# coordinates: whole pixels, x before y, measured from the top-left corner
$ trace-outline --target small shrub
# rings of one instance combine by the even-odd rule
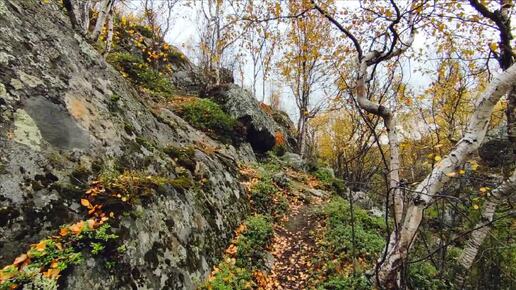
[[[241,290],[254,289],[255,285],[252,279],[252,275],[247,269],[243,268],[237,267],[231,259],[228,259],[220,263],[215,273],[208,280],[206,284],[201,287],[201,289],[212,290]]]
[[[102,224],[92,219],[87,221],[81,221],[71,225],[62,226],[58,235],[54,235],[31,246],[27,252],[17,257],[13,263],[0,269],[0,289],[17,289],[21,286],[24,289],[38,289],[49,290],[57,289],[60,273],[72,266],[80,263],[83,259],[82,251],[88,251],[95,255],[100,255],[104,256],[109,255],[109,251],[115,250],[117,235],[111,233],[111,227],[107,224]]]
[[[173,94],[174,88],[170,80],[166,76],[151,68],[149,66],[140,56],[126,52],[116,52],[109,55],[108,61],[116,67],[120,71],[128,77],[135,83],[153,92],[164,95],[168,95]]]
[[[353,246],[352,239],[352,232],[350,211],[348,202],[340,197],[336,197],[324,207],[324,214],[328,217],[325,238],[330,248],[330,251],[337,254],[344,252],[350,253]],[[384,238],[382,234],[384,230],[384,224],[382,218],[372,216],[362,209],[355,207],[355,253],[372,263],[377,255],[380,253],[384,246],[385,242]]]
[[[277,191],[272,181],[268,179],[264,179],[266,180],[261,180],[255,184],[251,190],[251,202],[253,207],[256,212],[263,214],[272,214],[273,209],[271,206],[273,203],[274,193]]]
[[[409,284],[411,289],[426,289],[431,290],[446,289],[450,289],[449,285],[447,285],[443,280],[439,278],[439,271],[429,262],[423,262],[419,263],[411,264],[410,265],[408,273],[408,277]]]
[[[314,174],[323,184],[327,186],[331,186],[335,178],[333,173],[330,169],[326,168],[318,168],[316,172]]]
[[[356,275],[358,276],[341,277],[339,276],[331,278],[330,280],[326,282],[317,289],[321,290],[346,290],[350,289],[357,290],[368,290],[372,289],[372,286],[368,279],[363,275]]]
[[[256,215],[249,218],[245,223],[246,229],[239,237],[236,243],[237,249],[237,266],[248,268],[254,268],[262,266],[265,250],[271,242],[273,235],[273,228],[270,219],[262,215]]]

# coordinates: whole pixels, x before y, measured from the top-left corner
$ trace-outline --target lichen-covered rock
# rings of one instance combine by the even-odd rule
[[[201,97],[209,98],[221,105],[226,112],[239,121],[247,128],[247,140],[256,152],[263,153],[273,148],[276,142],[276,137],[279,132],[284,136],[291,136],[290,132],[285,128],[279,125],[270,114],[261,109],[259,103],[249,92],[234,84],[228,84],[217,86],[201,93]],[[291,149],[296,148],[292,137],[284,141],[291,142],[286,145]]]
[[[287,165],[298,170],[305,170],[307,166],[306,162],[305,161],[300,155],[295,153],[287,152],[281,158],[282,161]]]
[[[91,181],[108,169],[141,172],[146,175],[173,178],[186,175],[195,185],[186,189],[167,186],[154,191],[153,196],[122,217],[113,227],[127,250],[114,268],[109,270],[104,265],[107,261],[86,255],[86,261],[66,272],[60,280],[62,289],[194,289],[197,283],[205,278],[231,238],[233,230],[247,213],[247,202],[238,178],[238,162],[255,161],[254,152],[244,143],[239,148],[219,143],[193,128],[167,108],[142,98],[124,78],[104,60],[88,42],[74,32],[57,2],[0,0],[0,268],[27,250],[28,246],[56,233],[61,225],[87,218],[87,212],[79,202]],[[193,153],[187,165],[165,153],[166,146],[191,147]]]

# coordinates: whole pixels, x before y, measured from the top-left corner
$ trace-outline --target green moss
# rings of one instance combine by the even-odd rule
[[[194,147],[192,146],[187,146],[183,147],[171,145],[166,146],[168,147],[163,148],[163,151],[172,158],[183,159],[190,159],[194,157],[195,151]]]
[[[134,27],[136,31],[137,31],[143,36],[148,38],[152,38],[154,37],[154,33],[150,27],[148,26],[147,26],[136,24]]]
[[[125,132],[129,135],[133,135],[135,131],[135,127],[130,123],[128,122],[124,122],[124,128]]]
[[[146,138],[137,136],[135,140],[136,140],[137,143],[145,148],[150,151],[152,151],[157,148],[157,145],[152,141]]]
[[[194,99],[181,105],[177,110],[180,116],[193,126],[208,133],[212,137],[218,139],[224,142],[228,142],[232,141],[237,123],[237,121],[222,110],[219,105],[212,101],[207,99]]]
[[[126,52],[114,52],[108,56],[107,60],[119,70],[125,74],[136,84],[161,96],[169,96],[174,92],[174,87],[170,80],[163,74],[153,69],[145,62],[143,58],[137,55]]]
[[[192,171],[195,169],[196,162],[195,161],[195,148],[192,146],[188,146],[182,147],[171,145],[169,145],[162,149],[164,153],[173,159],[180,165]]]
[[[181,191],[183,191],[192,187],[193,185],[191,178],[185,177],[180,177],[170,180],[169,184],[173,187]]]

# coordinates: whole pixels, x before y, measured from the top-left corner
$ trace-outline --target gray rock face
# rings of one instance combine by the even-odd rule
[[[347,198],[351,197],[352,201],[356,203],[365,209],[371,209],[373,205],[372,201],[366,193],[362,191],[348,191],[347,193],[348,197]]]
[[[276,122],[273,117],[262,110],[258,101],[247,91],[233,84],[228,84],[215,87],[201,94],[201,97],[210,98],[222,106],[225,111],[238,120],[247,128],[247,140],[251,145],[256,153],[263,153],[271,149],[275,144],[275,139],[276,133],[281,133],[285,136],[290,136],[290,133]],[[296,145],[287,143],[286,145],[292,149]],[[285,138],[290,142],[292,141],[292,138]]]
[[[302,170],[306,169],[306,163],[300,155],[295,153],[287,152],[281,158],[282,161],[286,163],[286,165],[290,166],[298,170]]]
[[[178,190],[169,186],[155,192],[148,202],[133,209],[134,213],[122,218],[114,228],[120,235],[127,250],[119,262],[120,267],[111,271],[105,270],[102,259],[89,257],[81,265],[74,267],[60,279],[61,289],[192,289],[205,278],[231,238],[233,229],[240,223],[247,210],[244,191],[238,179],[237,160],[253,161],[256,157],[247,143],[238,148],[217,143],[201,132],[194,129],[166,108],[154,109],[138,96],[137,92],[80,36],[74,33],[60,7],[55,2],[0,0],[0,267],[12,263],[12,259],[27,250],[29,245],[56,233],[61,225],[84,219],[88,216],[79,203],[88,185],[105,167],[142,172],[146,174],[174,178],[178,177],[178,163],[161,149],[169,145],[195,147],[194,168],[187,173],[196,182],[203,180],[202,186],[186,190]],[[200,144],[216,149],[205,152]]]
[[[514,144],[513,144],[507,139],[500,138],[496,139],[492,138],[494,139],[489,140],[481,145],[478,151],[479,155],[482,159],[488,166],[495,167],[503,165],[508,165],[512,164],[516,161],[516,157],[513,151]]]

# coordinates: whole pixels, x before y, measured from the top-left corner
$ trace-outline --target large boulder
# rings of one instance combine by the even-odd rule
[[[175,180],[182,175],[194,183],[195,187],[162,186],[152,192],[146,201],[135,205],[132,211],[118,217],[113,227],[126,251],[116,259],[117,267],[107,270],[103,258],[86,253],[83,263],[61,272],[60,289],[193,289],[208,275],[232,237],[234,231],[248,211],[245,191],[240,183],[237,160],[254,160],[254,153],[245,145],[238,148],[218,143],[190,126],[170,110],[142,98],[126,79],[107,63],[83,37],[75,33],[57,1],[23,0],[0,0],[0,268],[13,262],[14,258],[28,250],[29,246],[49,236],[56,236],[61,226],[87,219],[88,213],[81,203],[86,189],[103,171],[135,172]],[[189,148],[188,158],[178,159],[184,148]],[[273,124],[266,127],[273,132]],[[171,157],[174,150],[180,153]]]
[[[276,139],[279,133],[283,136],[291,136],[290,132],[285,128],[281,126],[274,120],[273,116],[264,110],[258,101],[246,90],[234,84],[228,84],[213,87],[201,93],[201,97],[211,99],[223,107],[222,109],[241,122],[246,128],[247,135],[246,138],[253,148],[256,153],[263,153],[272,149],[276,143]],[[285,138],[287,148],[291,149],[295,148],[292,138]]]
[[[494,138],[483,143],[478,150],[480,158],[489,166],[494,167],[513,164],[516,160],[516,157],[513,151],[513,144],[507,139],[503,138],[499,138],[495,139]]]

